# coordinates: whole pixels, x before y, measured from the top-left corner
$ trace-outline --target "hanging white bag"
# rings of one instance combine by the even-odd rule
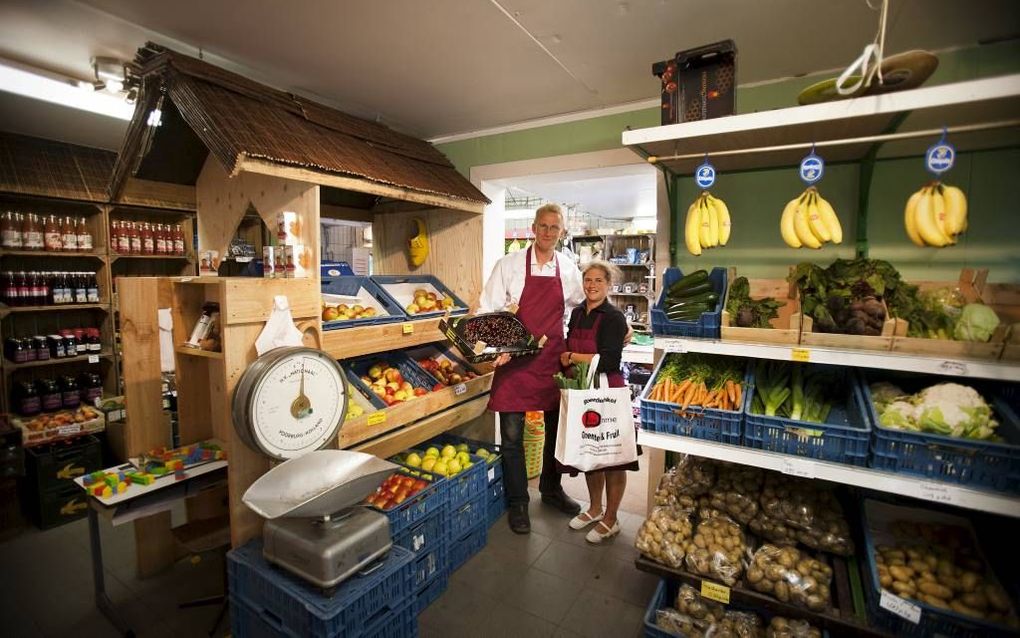
[[[585,472],[630,463],[637,460],[636,438],[630,392],[628,387],[610,388],[606,374],[598,375],[598,383],[593,385],[599,358],[596,354],[590,364],[588,378],[588,389],[582,390],[560,389],[560,411],[555,452],[555,458],[561,463]]]

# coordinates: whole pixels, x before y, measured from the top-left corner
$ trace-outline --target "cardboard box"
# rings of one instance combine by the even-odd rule
[[[220,262],[219,252],[214,250],[207,250],[199,252],[199,276],[217,276]]]
[[[305,246],[301,244],[278,247],[277,250],[281,251],[283,258],[282,260],[283,276],[287,278],[306,278],[310,276],[310,253]]]
[[[277,248],[272,246],[263,246],[263,278],[276,278],[277,276],[281,276],[277,271],[276,267],[277,263]]]
[[[301,220],[299,216],[296,212],[284,211],[277,214],[277,233],[278,243],[282,246],[294,246],[300,244],[301,240]]]

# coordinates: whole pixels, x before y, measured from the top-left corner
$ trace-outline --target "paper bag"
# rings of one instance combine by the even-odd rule
[[[255,343],[256,350],[259,356],[278,347],[302,345],[302,333],[295,327],[289,305],[289,301],[285,295],[276,295],[274,302],[274,306],[270,317]]]

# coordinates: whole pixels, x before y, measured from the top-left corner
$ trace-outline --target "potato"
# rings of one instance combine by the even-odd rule
[[[965,593],[961,599],[964,604],[975,609],[983,611],[987,609],[989,605],[988,598],[982,593],[974,591],[976,592]]]
[[[889,574],[879,576],[880,587],[887,589],[891,587],[893,583],[893,579]]]
[[[951,609],[947,601],[937,597],[925,594],[921,594],[919,597],[919,600],[930,605],[944,609]]]
[[[894,565],[889,568],[890,573],[895,580],[899,581],[908,582],[912,580],[914,575],[913,570],[908,567]]]
[[[956,600],[952,600],[950,603],[950,607],[952,610],[962,614],[977,618],[984,618],[984,613],[967,605],[960,601]]]
[[[927,581],[922,581],[917,586],[917,590],[925,594],[941,599],[948,600],[953,597],[953,591],[949,588],[935,582]]]
[[[757,567],[750,567],[747,571],[746,576],[749,583],[754,584],[760,582],[764,577],[764,572],[761,568]]]
[[[896,580],[892,583],[892,587],[895,593],[901,596],[913,597],[916,596],[917,589],[912,581],[904,581]]]
[[[972,571],[967,571],[960,575],[959,582],[961,591],[968,593],[975,592],[981,581],[981,577],[976,573]]]

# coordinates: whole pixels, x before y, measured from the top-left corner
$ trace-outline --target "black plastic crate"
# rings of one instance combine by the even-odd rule
[[[87,515],[88,499],[86,492],[73,483],[63,487],[41,493],[30,492],[26,494],[28,508],[31,519],[41,529],[50,529],[79,519]]]
[[[94,436],[88,435],[69,442],[61,442],[26,448],[27,479],[32,483],[39,494],[62,489],[74,485],[73,479],[102,469],[102,447],[100,441]]]

